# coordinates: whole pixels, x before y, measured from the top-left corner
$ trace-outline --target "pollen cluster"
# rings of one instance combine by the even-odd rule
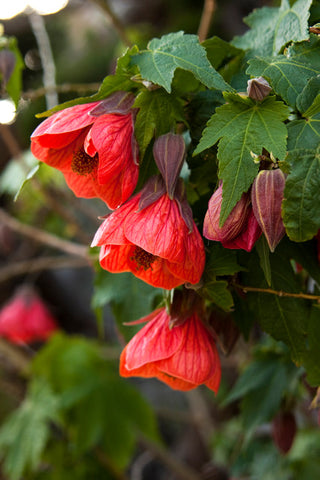
[[[71,167],[72,171],[81,175],[85,176],[92,173],[96,169],[98,165],[98,157],[97,153],[93,158],[85,152],[83,148],[73,154],[72,162],[71,163]]]
[[[131,260],[135,261],[138,269],[142,268],[145,270],[149,269],[147,268],[152,268],[151,265],[157,258],[156,256],[144,250],[140,247],[137,246],[135,249],[134,254],[131,258]]]

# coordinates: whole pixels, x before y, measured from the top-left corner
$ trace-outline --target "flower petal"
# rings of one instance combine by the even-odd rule
[[[147,207],[140,211],[135,211],[126,219],[124,228],[126,237],[133,243],[139,246],[148,252],[172,262],[183,262],[185,258],[185,254],[184,239],[187,234],[187,228],[180,214],[178,206],[175,200],[171,200],[166,193],[156,201]]]
[[[153,286],[157,288],[163,288],[169,290],[183,284],[184,280],[175,275],[169,270],[168,266],[169,262],[159,257],[157,257],[155,261],[151,263],[149,268],[145,269],[141,266],[140,269],[134,259],[129,257],[128,259],[128,263],[130,270],[136,277]]]
[[[101,247],[99,258],[100,263],[101,267],[113,273],[119,273],[123,272],[130,271],[128,264],[128,258],[133,255],[135,247],[131,245],[107,245]]]

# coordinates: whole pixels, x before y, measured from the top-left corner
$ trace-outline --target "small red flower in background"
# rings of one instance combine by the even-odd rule
[[[134,112],[131,108],[135,97],[128,92],[118,92],[99,102],[72,106],[53,114],[38,126],[31,136],[31,150],[35,157],[62,172],[68,185],[77,196],[87,198],[97,197],[103,199],[110,209],[115,209],[129,198],[137,184],[138,176],[138,149],[134,134]]]
[[[131,271],[135,276],[156,287],[170,289],[188,282],[194,284],[198,283],[202,275],[205,262],[205,255],[203,241],[192,218],[192,213],[183,193],[183,181],[177,178],[181,169],[176,167],[182,162],[184,155],[184,142],[181,136],[169,134],[159,138],[155,144],[155,157],[163,149],[170,153],[171,164],[175,171],[171,179],[166,175],[167,185],[160,176],[151,178],[140,193],[135,196],[107,217],[98,230],[92,242],[92,246],[100,246],[100,263],[103,268],[113,273]]]
[[[176,390],[188,391],[204,384],[210,389],[217,393],[219,387],[221,375],[220,358],[213,337],[201,321],[196,310],[187,317],[181,320],[173,319],[164,307],[153,312],[140,320],[148,322],[131,340],[122,352],[120,359],[120,375],[124,377],[137,376],[147,378],[155,377]]]
[[[14,343],[30,343],[45,340],[51,336],[58,328],[54,318],[49,311],[41,299],[31,287],[21,287],[13,297],[0,311],[0,337],[4,337]]]

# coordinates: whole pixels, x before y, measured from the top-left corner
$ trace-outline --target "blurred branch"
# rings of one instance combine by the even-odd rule
[[[47,88],[54,87],[56,83],[55,78],[56,70],[49,38],[46,29],[43,17],[34,11],[31,11],[28,16],[31,27],[37,42],[43,70],[43,79],[44,87]],[[50,109],[59,103],[56,91],[48,91],[45,96],[47,109]]]
[[[131,46],[132,48],[132,43],[128,37],[125,31],[125,29],[123,25],[119,19],[114,13],[111,9],[109,5],[107,0],[91,0],[92,3],[94,3],[100,7],[106,14],[110,20],[114,28],[117,32],[120,38],[124,44],[130,48]]]
[[[8,214],[2,209],[0,209],[0,221],[6,225],[13,230],[38,242],[40,242],[67,253],[73,255],[86,259],[89,264],[90,258],[88,252],[87,246],[75,243],[65,240],[61,239],[53,234],[50,234],[44,231],[28,225],[22,223],[14,218]]]
[[[43,87],[33,90],[28,90],[21,95],[24,100],[34,100],[43,96],[49,93],[55,92],[60,93],[65,93],[74,92],[78,94],[84,94],[88,92],[96,92],[99,88],[101,84],[96,82],[97,83],[79,84],[75,84],[67,83],[59,85],[54,85]]]
[[[30,355],[28,355],[20,348],[12,344],[1,338],[0,341],[0,355],[4,355],[8,360],[9,358],[10,363],[18,372],[23,373],[27,373],[29,368],[30,360]]]
[[[201,476],[195,471],[192,468],[178,460],[175,456],[170,453],[170,451],[141,434],[140,433],[138,438],[140,445],[147,449],[153,456],[159,460],[173,473],[174,473],[177,479],[186,480],[201,480]]]
[[[21,150],[19,145],[14,136],[9,126],[4,124],[0,124],[0,134],[9,152],[13,157],[17,157],[21,154]]]
[[[46,257],[34,258],[12,263],[7,266],[0,268],[0,283],[8,280],[14,277],[22,275],[31,273],[40,272],[44,270],[52,269],[67,268],[81,268],[89,265],[86,259],[74,257],[62,256],[53,256],[51,257]]]
[[[215,0],[205,0],[204,3],[202,14],[198,30],[198,34],[199,40],[200,42],[204,41],[207,37],[214,13],[216,8],[216,4]]]

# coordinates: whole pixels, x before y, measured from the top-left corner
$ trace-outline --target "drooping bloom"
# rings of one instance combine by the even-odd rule
[[[4,337],[14,343],[30,343],[38,341],[43,341],[50,337],[58,328],[56,321],[42,300],[34,290],[29,287],[22,287],[17,292],[0,311],[0,337]]]
[[[234,249],[243,249],[250,252],[255,243],[261,235],[261,229],[253,214],[250,202],[250,196],[246,193],[243,194],[229,215],[222,227],[219,226],[220,216],[222,201],[222,182],[209,200],[208,209],[205,216],[203,228],[203,234],[207,239],[221,242],[225,248]]]
[[[267,240],[271,252],[273,252],[278,244],[285,234],[285,229],[281,215],[281,208],[285,185],[285,174],[279,169],[265,170],[261,170],[255,179],[252,186],[251,195],[252,205],[254,214]]]
[[[131,340],[122,352],[120,359],[120,375],[124,377],[137,376],[147,378],[155,377],[168,385],[173,389],[187,391],[195,388],[203,384],[216,393],[220,385],[221,370],[218,352],[212,335],[200,319],[197,312],[190,313],[188,317],[175,325],[164,307],[153,312],[148,316],[140,320],[148,322]]]
[[[70,107],[55,113],[44,121],[36,128],[31,137],[31,151],[38,159],[62,172],[68,185],[77,196],[87,198],[97,197],[105,201],[109,208],[114,209],[126,201],[132,193],[137,183],[138,177],[138,149],[134,134],[134,120],[135,112],[132,108],[135,96],[126,92],[117,92],[104,100]]]
[[[171,289],[187,282],[193,284],[198,283],[204,270],[205,256],[203,241],[192,217],[191,209],[187,202],[183,189],[183,180],[177,178],[181,167],[177,169],[176,162],[171,162],[176,172],[173,177],[169,175],[163,175],[166,181],[160,176],[150,178],[142,190],[118,209],[110,214],[104,221],[98,230],[92,242],[92,246],[100,246],[100,263],[103,268],[114,273],[129,271],[142,280],[156,287]],[[167,155],[181,164],[184,156],[184,142],[181,136],[169,134],[158,138],[154,147],[155,157],[158,158],[159,152],[162,159]]]

